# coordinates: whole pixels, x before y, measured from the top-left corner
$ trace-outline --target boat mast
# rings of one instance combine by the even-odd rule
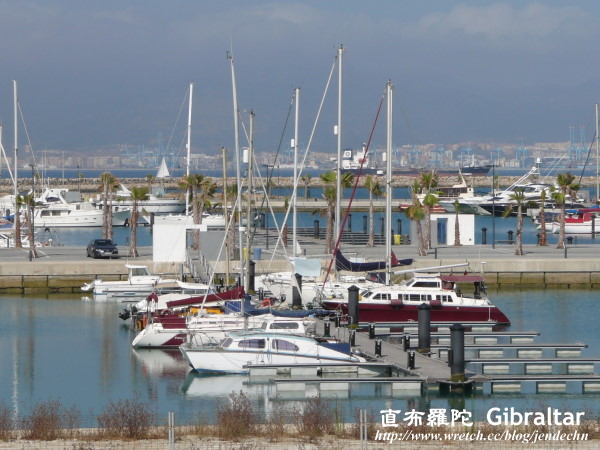
[[[189,89],[189,101],[188,116],[187,139],[187,145],[186,168],[186,179],[188,179],[190,174],[190,168],[191,146],[191,131],[192,109],[193,87],[193,82],[191,82]],[[186,192],[186,214],[189,214],[189,199],[190,191],[189,182]]]
[[[387,269],[386,274],[386,284],[388,287],[391,283],[391,269],[392,271],[391,248],[392,204],[393,189],[392,191],[392,166],[391,162],[392,146],[392,141],[393,97],[393,85],[390,79],[388,80],[386,88],[387,108],[387,126],[386,149],[387,168],[386,183],[386,241],[386,265]]]
[[[337,165],[336,188],[336,199],[335,222],[334,235],[338,237],[340,232],[341,212],[341,200],[342,194],[341,190],[342,182],[342,77],[343,67],[342,63],[343,47],[342,45],[338,50],[338,106],[337,129],[336,128],[337,136]]]
[[[294,179],[293,194],[293,214],[292,218],[293,232],[293,255],[297,257],[297,198],[298,176],[297,170],[298,148],[299,119],[299,104],[300,88],[295,88],[295,123],[294,138],[292,146],[294,150],[294,170],[293,175]]]
[[[227,191],[227,174],[226,155],[227,151],[225,147],[222,147],[223,175],[223,207],[225,223],[225,234],[224,238],[226,253],[226,286],[229,287],[230,269],[229,245],[228,232],[228,214]]]
[[[17,175],[18,171],[18,164],[17,160],[18,150],[18,103],[17,88],[17,84],[16,80],[13,80],[14,100],[14,181],[14,192],[15,200],[14,221],[18,220],[19,209],[18,208],[18,179]],[[17,248],[17,242],[21,238],[15,234],[14,238],[15,246]]]
[[[248,156],[248,193],[247,212],[246,235],[247,260],[250,260],[251,233],[251,212],[253,193],[253,159],[254,147],[253,142],[254,120],[255,114],[251,109],[250,114],[250,125],[249,123],[250,131],[250,138]],[[246,274],[244,288],[247,293],[249,292],[250,278],[250,264],[248,263],[245,267]]]
[[[596,103],[596,205],[600,204],[600,171],[598,170],[599,166],[598,149],[598,103]]]
[[[242,213],[241,190],[241,169],[240,164],[239,131],[238,117],[239,113],[238,107],[236,82],[234,64],[232,53],[228,52],[227,56],[230,61],[232,82],[234,118],[234,130],[236,166],[237,190],[237,200],[239,219],[238,223],[239,245],[240,273],[240,285],[245,286],[244,277],[244,273],[243,238],[242,233],[243,229],[242,224]]]

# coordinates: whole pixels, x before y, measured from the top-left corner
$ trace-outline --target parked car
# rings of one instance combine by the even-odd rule
[[[87,257],[97,258],[102,257],[113,258],[117,258],[119,257],[117,245],[113,241],[109,239],[94,239],[88,244],[87,249]]]

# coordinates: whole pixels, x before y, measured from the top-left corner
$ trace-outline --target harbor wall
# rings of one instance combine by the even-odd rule
[[[587,288],[600,287],[600,261],[589,259],[529,259],[508,258],[493,260],[469,260],[469,272],[482,272],[485,277],[487,285],[502,288],[546,288],[583,287]],[[80,286],[97,278],[108,280],[127,280],[127,271],[123,262],[109,261],[75,261],[47,262],[39,261],[14,262],[0,265],[0,294],[17,293],[36,293],[40,292],[57,293],[81,293]],[[181,266],[175,265],[154,263],[150,260],[136,260],[135,264],[147,265],[155,273],[181,275]],[[465,263],[464,259],[445,258],[432,261],[428,259],[417,261],[410,268],[432,267],[432,262],[438,265],[447,265]],[[268,271],[268,261],[257,261],[257,274]],[[287,270],[288,266],[282,261],[276,261],[271,270]],[[222,263],[217,266],[218,271],[226,269]],[[409,277],[409,273],[396,278]],[[237,266],[234,261],[232,268]]]

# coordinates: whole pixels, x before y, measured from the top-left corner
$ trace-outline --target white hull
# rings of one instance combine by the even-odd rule
[[[34,219],[35,228],[78,227],[102,227],[103,223],[103,216],[101,210],[88,210],[80,211],[63,209],[56,215],[43,215],[41,209]],[[123,210],[118,212],[113,213],[113,226],[124,226],[126,221],[130,218],[131,212],[127,210]]]
[[[236,352],[212,350],[188,349],[181,347],[180,349],[191,367],[198,372],[239,374],[250,372],[246,365],[280,365],[303,364],[336,364],[344,362],[357,362],[357,360],[337,358],[317,357],[317,356],[293,354],[284,354],[265,351],[266,352],[242,351]]]

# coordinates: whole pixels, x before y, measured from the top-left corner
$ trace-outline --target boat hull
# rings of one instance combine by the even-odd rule
[[[449,306],[445,305],[438,308],[432,307],[430,311],[430,320],[433,322],[495,322],[499,324],[510,324],[510,321],[505,314],[496,307],[492,305],[486,306]],[[418,304],[411,305],[407,304],[397,307],[387,304],[377,304],[359,303],[359,320],[362,322],[393,322],[418,321]],[[344,314],[348,314],[348,310],[347,303],[323,300],[323,304],[326,309],[340,309]]]
[[[234,374],[249,373],[248,365],[277,365],[310,364],[321,365],[336,364],[344,362],[353,363],[357,362],[356,358],[349,357],[345,359],[341,358],[321,358],[307,355],[274,353],[268,351],[260,352],[246,351],[224,351],[197,349],[188,349],[180,347],[181,351],[191,367],[198,372],[205,373],[213,373]]]

